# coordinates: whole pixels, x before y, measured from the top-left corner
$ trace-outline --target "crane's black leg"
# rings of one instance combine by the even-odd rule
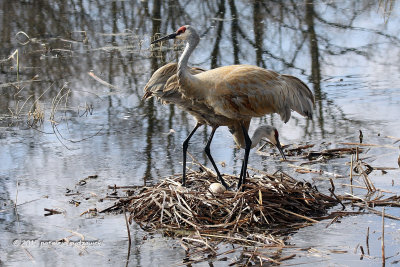
[[[244,160],[242,163],[239,179],[238,185],[237,189],[238,187],[238,190],[243,182],[241,179],[242,175],[243,175],[244,165]],[[244,174],[245,176],[246,174],[247,173]]]
[[[215,132],[218,127],[214,127],[213,126],[212,131],[206,146],[205,148],[205,152],[208,157],[210,160],[217,174],[218,178],[223,186],[227,189],[229,188],[225,181],[223,179],[214,161],[212,156],[211,155],[210,150],[210,146]]]
[[[186,161],[187,151],[189,143],[190,140],[193,135],[196,131],[202,124],[198,122],[194,128],[183,143],[183,168],[182,181],[182,185],[185,186],[186,178]]]
[[[238,185],[238,189],[239,189],[241,185],[245,183],[246,175],[247,171],[247,167],[249,155],[250,150],[252,142],[245,127],[241,123],[242,130],[244,134],[245,142],[245,153],[243,162],[239,179]]]

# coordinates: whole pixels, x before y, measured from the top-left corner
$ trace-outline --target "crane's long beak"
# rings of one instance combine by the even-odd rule
[[[280,143],[278,139],[277,142],[276,146],[278,149],[283,159],[286,160],[286,157],[284,153]]]
[[[168,35],[153,41],[153,42],[150,43],[153,44],[154,44],[158,42],[166,40],[173,39],[177,36],[177,33],[173,33],[169,35]]]

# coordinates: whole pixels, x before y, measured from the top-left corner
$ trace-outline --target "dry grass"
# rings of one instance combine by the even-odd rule
[[[130,221],[134,220],[142,227],[148,230],[162,229],[171,230],[194,230],[206,233],[240,233],[245,237],[250,234],[263,233],[269,229],[280,229],[284,224],[285,230],[292,224],[318,222],[314,217],[319,217],[326,213],[326,209],[338,203],[336,199],[322,194],[314,187],[307,183],[298,182],[284,173],[279,173],[272,175],[264,175],[248,179],[244,192],[226,191],[220,194],[213,194],[208,190],[211,180],[202,173],[191,172],[188,176],[187,189],[179,185],[180,177],[168,178],[153,187],[145,187],[128,203],[128,209],[131,213]],[[236,177],[225,175],[226,182],[233,184],[237,182]]]

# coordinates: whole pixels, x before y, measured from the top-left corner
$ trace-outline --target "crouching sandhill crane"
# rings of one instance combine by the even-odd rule
[[[206,146],[205,151],[215,170],[218,178],[225,187],[228,188],[219,171],[210,152],[210,146],[215,130],[220,126],[228,126],[232,134],[237,145],[243,148],[245,147],[243,132],[238,121],[230,119],[221,115],[217,115],[212,109],[203,103],[185,98],[179,90],[177,75],[177,63],[169,63],[156,70],[144,88],[144,93],[143,100],[148,99],[154,96],[164,104],[174,104],[184,111],[189,113],[196,119],[197,123],[195,127],[183,143],[183,167],[182,184],[185,185],[186,169],[186,160],[189,141],[197,129],[202,125],[210,125],[213,129]],[[280,145],[278,131],[273,127],[268,125],[264,125],[257,128],[254,133],[252,139],[252,148],[261,141],[262,137],[267,137],[278,149],[285,160],[285,156]],[[205,71],[198,68],[190,68],[189,70],[193,75]],[[169,89],[165,90],[165,84],[169,84]],[[250,124],[246,124],[247,130]]]
[[[191,74],[187,66],[188,60],[193,51],[198,44],[200,39],[195,29],[190,24],[179,28],[176,32],[152,42],[152,44],[169,39],[180,39],[186,41],[186,47],[178,62],[177,73],[177,78],[178,89],[184,98],[193,101],[204,104],[213,111],[213,116],[226,118],[238,124],[242,132],[244,141],[245,151],[243,163],[238,184],[238,188],[245,182],[249,153],[252,146],[252,142],[248,134],[248,126],[253,117],[259,117],[271,113],[278,113],[285,123],[290,119],[292,109],[304,116],[311,118],[314,101],[314,96],[306,84],[294,76],[284,75],[252,65],[233,65],[221,67],[196,74]],[[176,85],[167,81],[165,88],[166,92]],[[215,131],[214,127],[210,137],[211,140]]]

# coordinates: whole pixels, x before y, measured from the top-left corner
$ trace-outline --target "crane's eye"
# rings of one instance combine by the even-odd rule
[[[180,34],[184,33],[186,31],[186,27],[183,26],[179,28],[176,33],[179,35]]]

